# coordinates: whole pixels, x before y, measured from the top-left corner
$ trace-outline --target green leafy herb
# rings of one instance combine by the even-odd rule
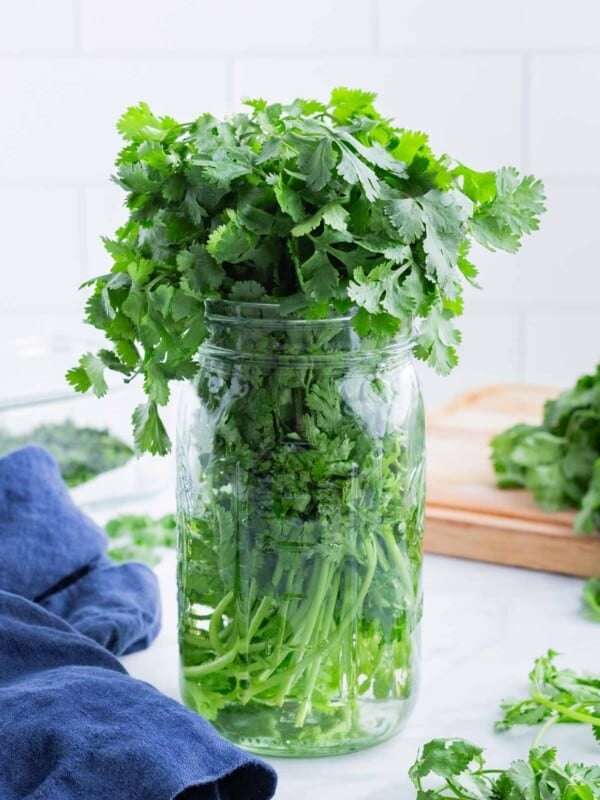
[[[58,462],[65,483],[72,488],[86,482],[100,474],[118,468],[128,462],[134,455],[133,450],[128,445],[112,435],[108,430],[78,426],[69,420],[61,423],[40,425],[29,433],[16,435],[4,430],[0,429],[0,453],[5,453],[28,444],[35,444],[45,447]]]
[[[168,514],[159,519],[154,519],[146,515],[122,515],[109,521],[106,526],[106,532],[110,540],[108,555],[117,562],[137,561],[152,566],[156,565],[161,559],[163,551],[168,548],[174,548],[176,543],[176,523],[174,514]]]
[[[281,326],[278,316],[249,318],[228,325],[220,302],[206,311],[213,338],[201,350],[200,368],[191,394],[190,427],[182,431],[182,441],[192,441],[191,457],[180,461],[178,508],[180,512],[179,582],[182,691],[185,702],[227,732],[234,716],[256,737],[297,738],[315,753],[327,748],[347,749],[347,741],[363,737],[362,710],[376,700],[404,703],[414,691],[414,638],[422,611],[420,575],[424,508],[424,422],[408,358],[365,349],[358,353],[343,349],[355,340],[350,321]]]
[[[117,126],[126,143],[118,157],[115,181],[125,190],[129,219],[105,244],[112,261],[111,271],[87,283],[94,290],[86,305],[87,322],[104,332],[112,348],[84,356],[67,377],[76,390],[106,393],[105,370],[116,370],[129,379],[141,373],[148,402],[137,407],[133,420],[137,448],[155,453],[167,453],[171,444],[158,410],[168,402],[170,382],[194,376],[198,347],[205,340],[204,301],[212,297],[280,302],[282,312],[301,312],[312,318],[326,315],[331,306],[341,313],[356,305],[355,326],[360,335],[386,341],[418,324],[415,354],[443,374],[455,367],[460,336],[454,321],[462,312],[463,280],[474,282],[477,270],[468,260],[469,243],[474,239],[490,249],[517,250],[523,235],[535,230],[544,207],[543,185],[530,176],[521,179],[512,167],[482,174],[431,151],[424,134],[407,131],[381,116],[374,107],[375,94],[338,87],[327,104],[302,99],[285,106],[249,100],[249,111],[222,121],[206,113],[188,124],[155,115],[144,102],[126,111]]]
[[[544,722],[541,734],[555,723],[579,723],[591,725],[596,738],[600,738],[600,675],[590,675],[578,674],[568,669],[558,669],[553,662],[557,654],[550,650],[547,655],[536,659],[533,670],[530,674],[529,697],[523,700],[506,699],[500,704],[504,715],[496,724],[497,730],[504,731],[516,725],[536,725]]]
[[[492,441],[492,459],[498,484],[502,488],[522,487],[531,490],[537,503],[548,512],[572,507],[580,509],[575,520],[575,531],[584,535],[600,530],[600,364],[594,373],[581,377],[574,386],[545,404],[543,419],[539,425],[519,424],[495,436]]]
[[[583,599],[589,616],[596,621],[600,622],[600,578],[592,578],[585,582],[583,593]]]
[[[531,750],[527,761],[521,760],[514,761],[507,769],[490,769],[485,762],[482,749],[464,740],[458,739],[437,739],[429,742],[422,748],[409,772],[411,779],[417,790],[417,800],[453,799],[460,800],[598,800],[600,796],[600,767],[574,763],[561,764],[557,759],[556,749],[538,747]]]

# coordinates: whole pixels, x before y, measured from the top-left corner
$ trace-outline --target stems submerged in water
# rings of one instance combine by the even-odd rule
[[[294,729],[305,747],[314,747],[361,738],[361,703],[404,701],[410,696],[415,659],[413,640],[420,615],[420,569],[424,503],[421,407],[417,396],[402,397],[403,407],[414,403],[413,413],[397,414],[403,423],[394,425],[393,403],[414,383],[400,377],[406,363],[379,372],[379,358],[365,366],[346,365],[342,353],[338,360],[317,366],[315,359],[296,356],[292,367],[274,367],[268,360],[226,363],[206,359],[196,388],[202,402],[185,440],[199,443],[191,462],[201,464],[197,478],[190,477],[180,516],[180,635],[184,699],[227,732],[233,713],[239,726],[252,731],[255,719],[269,720],[267,738],[286,742]],[[294,332],[294,349],[299,349],[298,331]]]

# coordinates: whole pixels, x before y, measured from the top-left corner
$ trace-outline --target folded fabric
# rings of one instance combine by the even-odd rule
[[[53,459],[40,448],[28,447],[0,459],[0,800],[198,800],[268,800],[275,792],[276,774],[263,763],[222,739],[206,721],[145,683],[132,679],[112,653],[131,652],[148,644],[157,633],[159,625],[158,591],[153,572],[138,564],[115,566],[105,557],[106,539],[102,531],[74,507]]]
[[[58,465],[48,452],[39,447],[29,446],[0,458],[0,589],[37,602],[72,624],[76,629],[89,636],[118,655],[146,648],[158,633],[160,626],[160,596],[156,576],[144,565],[133,563],[117,566],[106,557],[107,537],[101,529],[75,506],[62,479]]]

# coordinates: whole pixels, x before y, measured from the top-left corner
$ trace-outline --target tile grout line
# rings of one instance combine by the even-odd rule
[[[371,35],[374,54],[379,54],[381,50],[381,0],[372,0],[371,15]]]
[[[86,194],[85,189],[82,187],[77,189],[77,208],[78,236],[77,249],[79,261],[79,276],[82,283],[88,276],[89,272],[87,238],[87,211]]]
[[[76,33],[73,44],[77,46],[77,53],[38,49],[19,52],[0,52],[0,61],[10,60],[19,61],[50,59],[71,59],[76,56],[89,61],[114,59],[133,60],[150,60],[189,59],[194,58],[205,60],[238,58],[251,60],[258,59],[282,58],[292,60],[309,61],[315,58],[334,61],[339,58],[366,58],[376,56],[382,58],[425,57],[520,57],[526,52],[528,56],[576,58],[583,56],[600,57],[600,48],[589,48],[547,49],[531,47],[489,48],[411,47],[395,48],[382,46],[380,41],[381,25],[377,24],[377,33],[373,22],[375,13],[371,11],[371,24],[370,45],[363,48],[343,48],[333,51],[320,45],[309,50],[298,46],[264,47],[241,52],[227,49],[196,49],[182,48],[171,50],[148,49],[136,51],[118,47],[99,50],[87,50],[83,49],[81,15],[81,0],[77,0],[74,10]],[[374,0],[375,8],[379,9],[379,0]],[[372,48],[376,43],[377,49]]]
[[[531,57],[529,53],[524,53],[522,57],[522,88],[521,111],[522,116],[521,125],[521,151],[522,167],[524,172],[528,172],[531,168],[531,147],[530,143],[531,127]]]
[[[514,58],[523,57],[524,48],[461,48],[431,47],[427,48],[411,47],[401,48],[383,47],[380,40],[381,28],[379,16],[376,25],[373,11],[370,20],[370,44],[360,48],[343,48],[333,51],[319,46],[309,50],[298,47],[268,47],[241,52],[225,49],[194,49],[184,48],[163,51],[150,48],[138,51],[119,48],[107,48],[103,50],[86,50],[83,46],[80,7],[79,2],[74,8],[76,29],[73,43],[74,51],[60,52],[39,49],[21,52],[0,52],[0,63],[7,61],[21,62],[47,60],[67,60],[80,59],[85,61],[120,60],[126,61],[147,60],[167,60],[197,59],[202,61],[238,59],[245,60],[279,59],[304,62],[314,60],[335,61],[339,58],[396,60],[406,58]],[[539,58],[552,57],[577,58],[583,56],[600,57],[600,49],[587,50],[574,48],[569,50],[550,50],[527,48],[527,55]]]
[[[74,35],[73,46],[75,55],[79,57],[83,56],[82,15],[82,0],[74,0],[73,12],[74,30]]]
[[[225,73],[226,103],[226,108],[230,114],[235,111],[236,102],[235,89],[237,81],[236,80],[236,58],[233,56],[226,59]]]
[[[527,348],[527,310],[520,307],[517,311],[517,343],[518,347],[517,368],[517,378],[520,382],[524,382],[526,378],[526,368],[527,360],[526,356]]]

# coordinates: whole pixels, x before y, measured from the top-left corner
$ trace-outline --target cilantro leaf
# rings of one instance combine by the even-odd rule
[[[596,621],[600,622],[600,578],[591,578],[585,582],[583,593],[583,599],[589,616]]]
[[[341,204],[333,202],[327,204],[316,212],[310,217],[297,224],[292,228],[291,233],[294,236],[305,236],[314,230],[320,225],[322,221],[332,229],[338,231],[343,231],[347,230],[347,221],[349,213]]]
[[[422,208],[415,198],[399,198],[385,202],[385,207],[386,213],[394,226],[398,231],[406,244],[411,244],[421,238],[424,233],[424,221]]]
[[[365,193],[366,198],[371,201],[376,199],[380,196],[381,190],[380,184],[375,172],[356,155],[350,148],[343,144],[339,144],[341,159],[337,166],[337,170],[340,176],[346,180],[351,185],[360,183]]]
[[[128,379],[140,373],[150,404],[167,402],[170,382],[193,376],[196,351],[208,335],[202,304],[212,297],[278,303],[283,315],[301,311],[308,317],[324,316],[331,305],[346,313],[355,302],[354,330],[382,342],[419,327],[414,353],[445,374],[456,364],[460,337],[451,320],[463,313],[463,282],[475,283],[477,269],[468,259],[469,244],[474,238],[488,247],[515,251],[523,235],[536,230],[543,207],[543,186],[531,176],[521,178],[512,167],[480,173],[433,152],[424,133],[402,129],[377,111],[374,93],[339,86],[325,103],[301,97],[288,105],[249,99],[246,111],[223,120],[206,113],[186,123],[155,114],[145,102],[128,108],[116,124],[126,143],[116,159],[116,182],[125,190],[128,219],[105,244],[113,269],[85,284],[93,291],[86,305],[86,321],[106,334],[109,344],[98,356],[89,355],[69,372],[68,381],[78,390],[105,394],[104,369],[120,372]],[[150,409],[138,429],[143,447],[164,450],[164,436]],[[572,473],[568,495],[572,497],[581,475]],[[568,462],[577,469],[577,455],[572,451]]]
[[[238,281],[232,288],[230,294],[230,299],[245,302],[256,302],[262,299],[266,293],[264,287],[259,283],[255,281]]]
[[[108,392],[108,386],[104,377],[105,365],[100,358],[90,353],[87,353],[79,359],[79,366],[75,367],[68,371],[66,377],[68,382],[79,392],[84,392],[91,388],[97,397],[102,397]]]
[[[558,761],[556,748],[535,747],[530,750],[528,760],[516,760],[506,769],[495,769],[488,767],[483,758],[481,749],[463,740],[432,740],[422,748],[409,772],[411,779],[417,790],[417,800],[535,800],[598,800],[600,796],[600,767],[573,763],[562,764]],[[432,787],[425,789],[422,779],[431,772],[440,779]]]
[[[538,230],[540,214],[545,210],[544,203],[545,198],[543,184],[532,176],[525,176],[521,180],[515,168],[503,168],[496,173],[496,193],[494,198],[480,205],[475,211],[471,224],[471,228],[474,238],[490,250],[501,249],[514,253],[519,249],[522,235]]]
[[[117,124],[117,128],[125,140],[136,142],[161,142],[178,127],[176,121],[168,116],[159,118],[154,115],[146,103],[141,102],[136,106],[130,107],[121,117]]]
[[[159,415],[156,402],[152,400],[146,403],[138,405],[134,411],[132,417],[135,444],[138,451],[142,452],[146,451],[158,455],[166,455],[171,449],[171,443],[163,423]]]
[[[332,108],[332,114],[334,118],[341,123],[345,123],[352,119],[358,115],[376,119],[381,119],[374,107],[374,103],[377,97],[376,93],[356,89],[352,89],[345,87],[337,87],[331,92],[330,104]]]
[[[293,222],[297,223],[306,215],[300,194],[284,181],[283,175],[279,174],[276,179],[273,186],[275,196],[281,211],[289,215]]]
[[[415,763],[410,769],[409,774],[413,782],[418,778],[422,778],[432,773],[444,778],[457,776],[466,770],[474,761],[481,766],[482,762],[481,756],[482,749],[463,739],[434,739],[423,746]]]
[[[575,385],[558,396],[546,402],[543,417],[539,425],[517,425],[496,435],[491,441],[492,459],[498,485],[502,488],[522,487],[532,491],[536,502],[548,512],[568,508],[579,508],[573,529],[579,534],[590,534],[600,530],[600,366],[594,373],[580,377]]]
[[[439,304],[433,306],[428,316],[422,321],[418,336],[416,352],[417,357],[428,362],[438,373],[443,375],[448,374],[458,361],[456,349],[461,339],[460,333],[453,325],[451,313],[443,309]]]
[[[332,264],[327,254],[319,250],[315,250],[312,256],[301,265],[301,285],[304,292],[316,300],[328,299],[335,295],[335,290],[339,283],[339,274]]]
[[[441,293],[450,298],[456,297],[457,278],[456,271],[460,248],[464,237],[463,225],[471,212],[470,202],[458,192],[441,192],[437,190],[430,190],[422,199],[420,203],[426,232],[423,242],[423,248],[426,254],[427,273],[438,283]]]
[[[208,246],[194,242],[189,248],[181,249],[176,256],[176,264],[191,289],[201,295],[207,295],[219,289],[226,275],[225,271],[209,251]],[[222,243],[213,245],[220,256],[224,254],[224,244]]]
[[[546,655],[536,659],[529,677],[529,696],[525,699],[509,699],[502,701],[501,708],[503,715],[496,724],[497,730],[504,731],[516,725],[533,725],[545,722],[547,727],[555,723],[575,723],[588,724],[595,728],[600,726],[600,675],[591,675],[579,674],[569,669],[558,669],[554,662],[557,654],[550,650]]]
[[[254,235],[244,229],[233,219],[215,229],[208,238],[206,247],[209,254],[220,264],[227,262],[234,263],[239,263],[243,261],[254,247],[256,243]]]
[[[590,534],[600,530],[600,454],[596,454],[596,458],[593,465],[591,479],[586,491],[581,500],[581,507],[576,517],[574,526],[576,533]],[[588,464],[585,465],[586,473],[589,468]]]
[[[306,150],[301,150],[298,157],[298,165],[305,176],[307,185],[314,191],[320,191],[329,182],[332,170],[336,162],[336,156],[331,139],[328,137],[324,137],[317,143],[315,147],[307,152]]]

